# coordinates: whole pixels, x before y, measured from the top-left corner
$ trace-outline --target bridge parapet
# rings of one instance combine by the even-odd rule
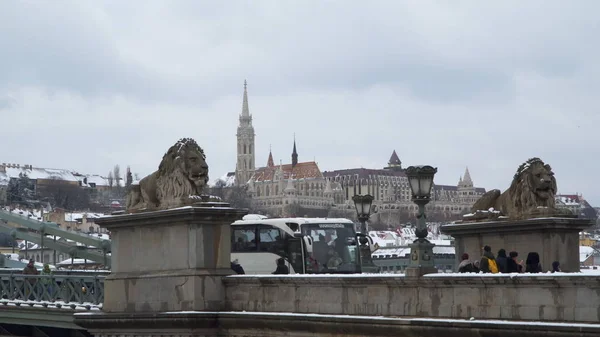
[[[385,275],[287,276],[249,276],[237,275],[224,278],[226,311],[297,313],[316,313],[328,315],[344,315],[400,317],[421,317],[467,319],[524,320],[556,322],[600,323],[597,304],[600,300],[600,284],[597,276],[587,276],[583,274],[483,274],[462,275],[432,274],[417,279],[395,275]]]

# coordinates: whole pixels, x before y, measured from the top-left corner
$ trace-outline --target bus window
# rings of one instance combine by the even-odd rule
[[[346,224],[327,223],[323,224],[307,224],[302,227],[302,234],[311,236],[313,240],[313,251],[310,262],[316,265],[311,269],[315,272],[356,272],[360,270],[358,264],[356,244],[354,228],[354,224]]]
[[[297,223],[290,222],[286,222],[286,224],[292,231],[297,232],[299,231],[299,224]]]
[[[279,229],[270,226],[262,225],[259,228],[259,251],[264,252],[269,252],[285,257],[285,242]]]
[[[232,252],[248,252],[257,251],[256,232],[256,226],[237,226],[233,228],[232,243]]]
[[[302,239],[293,237],[287,237],[287,252],[288,260],[291,265],[296,273],[305,273],[304,269],[304,265],[302,249]]]

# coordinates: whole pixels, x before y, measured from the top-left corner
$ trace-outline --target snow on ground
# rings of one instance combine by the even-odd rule
[[[32,301],[14,300],[0,299],[0,309],[2,306],[23,307],[46,308],[52,309],[73,310],[84,310],[101,311],[103,304],[94,304],[89,302],[79,303],[72,302],[68,303],[63,301],[57,301],[53,302],[47,301]]]

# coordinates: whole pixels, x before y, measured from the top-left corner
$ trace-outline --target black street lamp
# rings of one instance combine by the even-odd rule
[[[361,224],[361,232],[364,234],[368,234],[366,222],[369,220],[372,204],[374,197],[370,195],[356,195],[352,197],[352,199],[355,205],[358,220]]]
[[[426,222],[425,207],[429,202],[431,198],[431,192],[434,176],[437,172],[437,167],[427,166],[412,166],[404,169],[407,176],[412,193],[412,200],[418,207],[417,224],[417,228],[415,232],[417,238],[413,243],[408,246],[411,248],[411,259],[409,267],[406,272],[406,276],[421,276],[428,273],[437,273],[433,259],[433,244],[426,239],[428,233]]]
[[[372,239],[368,236],[367,222],[370,216],[373,201],[374,197],[370,195],[356,195],[352,197],[352,199],[355,205],[358,220],[361,224],[359,239],[357,243],[359,250],[361,262],[361,271],[368,273],[378,273],[379,268],[373,263],[371,253],[372,255],[371,247]]]

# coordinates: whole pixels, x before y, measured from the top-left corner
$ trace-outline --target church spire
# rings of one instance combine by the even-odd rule
[[[467,186],[473,186],[473,184],[468,167],[467,166],[464,174],[463,177],[463,184]]]
[[[387,165],[386,169],[390,169],[395,171],[399,171],[402,170],[402,165],[401,161],[398,156],[395,150],[393,150],[393,151],[388,162],[388,167]]]
[[[271,149],[271,145],[270,148],[268,159],[267,166],[268,167],[274,167],[274,162]]]
[[[244,80],[244,87],[243,100],[242,113],[241,117],[244,118],[248,118],[250,117],[248,101],[247,86],[247,82],[248,81]]]
[[[298,161],[298,154],[296,148],[295,133],[294,135],[294,140],[292,156],[292,168],[293,168],[297,165]]]

